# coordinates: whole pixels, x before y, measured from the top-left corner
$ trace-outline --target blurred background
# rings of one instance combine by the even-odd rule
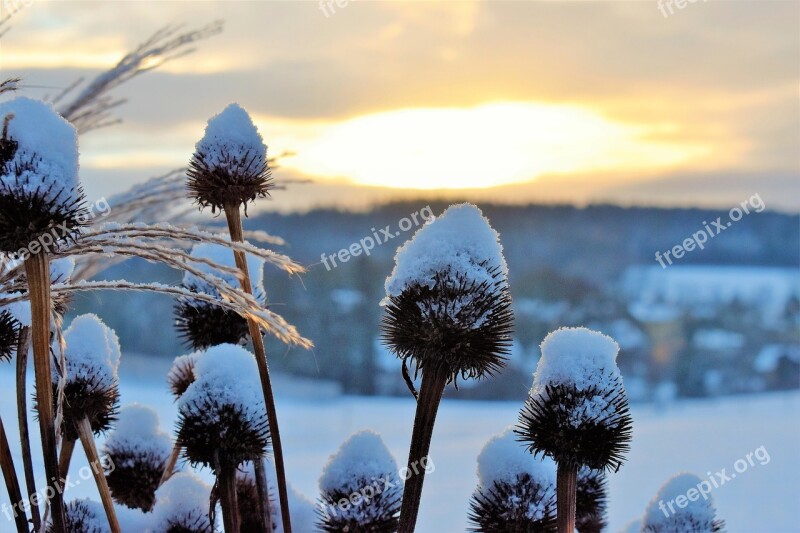
[[[113,196],[146,179],[186,165],[208,119],[234,100],[250,111],[273,155],[281,155],[273,173],[278,190],[249,211],[246,228],[264,230],[288,241],[280,250],[309,268],[297,279],[269,269],[265,281],[270,305],[317,345],[313,351],[290,350],[272,341],[268,347],[280,397],[409,396],[396,361],[378,339],[384,279],[392,270],[394,252],[418,227],[401,221],[426,208],[437,215],[455,201],[475,201],[500,233],[509,265],[516,320],[513,352],[504,373],[489,382],[463,383],[452,398],[521,401],[527,393],[545,333],[559,327],[582,325],[611,334],[621,345],[619,361],[631,401],[659,408],[675,400],[796,390],[800,385],[800,121],[800,3],[789,1],[693,2],[679,7],[667,1],[595,2],[389,2],[326,0],[277,2],[2,2],[16,12],[0,43],[0,74],[22,76],[22,94],[51,98],[79,79],[93,79],[165,24],[183,23],[190,29],[224,18],[224,31],[194,44],[196,53],[170,61],[114,90],[127,102],[113,111],[122,122],[81,135],[81,175],[90,201]],[[96,312],[120,335],[126,373],[162,382],[173,357],[186,352],[173,327],[172,302],[164,297],[135,294],[77,295],[73,313]],[[178,283],[178,272],[130,260],[103,273],[102,277]],[[329,269],[322,261],[388,226],[395,238]],[[771,411],[784,432],[787,412],[797,412],[797,395],[754,409],[752,421]],[[697,459],[700,474],[764,442],[744,440],[722,460]],[[656,421],[645,437],[655,444],[671,437]],[[362,403],[337,415],[348,428]],[[614,526],[633,517],[627,510],[611,512]],[[725,509],[750,524],[735,499]],[[788,507],[774,516],[781,528],[789,528]],[[407,434],[389,436],[399,457]],[[705,231],[703,247],[685,243]],[[791,442],[783,432],[773,434],[789,451]]]

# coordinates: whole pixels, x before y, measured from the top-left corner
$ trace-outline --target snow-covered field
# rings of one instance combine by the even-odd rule
[[[704,478],[724,469],[732,479],[713,491],[720,517],[726,520],[728,532],[773,533],[800,531],[798,508],[800,492],[800,392],[674,403],[661,409],[650,406],[633,406],[634,436],[630,457],[619,473],[610,476],[610,531],[617,531],[642,513],[650,499],[669,476],[686,469]],[[327,459],[352,432],[370,427],[380,433],[399,464],[404,464],[415,409],[411,399],[364,398],[350,397],[301,400],[282,396],[277,399],[290,483],[313,500],[317,494],[317,480]],[[418,532],[458,532],[465,531],[468,501],[476,483],[476,458],[485,441],[508,425],[514,423],[523,400],[522,391],[519,402],[476,402],[444,401],[439,413],[431,450],[435,471],[426,478]],[[167,391],[160,364],[151,379],[126,374],[123,354],[122,403],[139,402],[153,407],[159,412],[166,431],[172,431],[176,409]],[[19,448],[14,439],[16,428],[12,364],[0,366],[0,411],[11,439],[15,459],[20,466]],[[754,466],[736,475],[733,464],[763,446],[769,454],[769,461],[754,460]],[[72,489],[72,497],[96,494],[91,480]],[[10,531],[13,525],[0,514],[0,531]],[[72,471],[86,464],[79,450]],[[8,501],[4,489],[0,493],[0,506]]]

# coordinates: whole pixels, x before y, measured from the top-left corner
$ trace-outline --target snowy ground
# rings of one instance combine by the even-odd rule
[[[639,515],[664,481],[680,470],[692,471],[702,478],[724,468],[734,474],[734,463],[763,445],[769,455],[769,462],[762,465],[759,460],[712,493],[730,532],[765,533],[800,531],[797,509],[800,490],[800,432],[797,422],[800,409],[800,393],[779,394],[676,403],[660,410],[650,406],[634,406],[634,441],[628,462],[610,480],[610,531],[617,531]],[[278,404],[290,483],[313,500],[318,476],[329,455],[354,431],[371,427],[380,433],[398,462],[404,463],[415,408],[411,400],[343,397],[338,399],[304,400],[279,396]],[[487,439],[515,421],[521,402],[442,402],[430,454],[437,470],[426,478],[418,532],[460,532],[466,530],[467,503],[476,483],[476,457]],[[159,371],[150,379],[125,375],[123,361],[122,404],[136,401],[157,408],[166,430],[171,430],[176,410]],[[16,431],[12,364],[0,366],[0,411],[11,439],[16,462],[21,465],[18,446],[13,437]],[[90,480],[73,489],[72,497],[96,494]],[[0,514],[0,531],[10,531],[13,525]],[[73,472],[86,463],[78,450]],[[4,489],[0,493],[0,506],[8,501]]]

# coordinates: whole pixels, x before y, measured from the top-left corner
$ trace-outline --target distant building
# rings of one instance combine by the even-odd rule
[[[644,304],[666,304],[702,314],[709,306],[714,307],[722,305],[739,304],[758,311],[764,322],[772,324],[783,318],[786,311],[800,295],[800,269],[767,267],[697,266],[683,266],[675,265],[665,268],[654,265],[629,267],[622,276],[620,289],[628,301]]]

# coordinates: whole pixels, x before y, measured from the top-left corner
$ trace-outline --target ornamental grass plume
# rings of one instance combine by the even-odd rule
[[[502,367],[510,348],[513,316],[507,278],[508,272],[498,235],[475,205],[461,204],[450,207],[439,217],[418,230],[414,237],[397,250],[395,269],[386,281],[385,313],[382,322],[382,340],[403,363],[404,377],[417,398],[417,407],[408,461],[409,469],[427,458],[437,410],[446,385],[459,379],[480,379],[492,375]],[[405,533],[413,531],[416,523],[425,471],[414,471],[406,482],[398,531]],[[408,373],[409,363],[415,375],[422,374],[419,395],[414,391]]]
[[[562,328],[546,336],[541,346],[542,353],[526,403],[520,414],[517,434],[534,455],[542,454],[551,457],[557,463],[557,495],[558,529],[559,533],[573,533],[575,528],[577,478],[579,467],[584,466],[594,469],[619,470],[629,449],[632,427],[627,398],[616,362],[619,347],[612,338],[585,328]]]
[[[267,450],[269,443],[269,430],[253,357],[248,351],[238,346],[228,344],[213,347],[198,357],[194,367],[195,380],[186,390],[178,401],[178,424],[177,439],[184,448],[184,457],[193,465],[202,465],[211,469],[217,477],[217,487],[226,531],[239,531],[240,522],[235,483],[237,469],[245,462],[260,460]]]
[[[53,485],[59,478],[51,382],[50,345],[50,325],[52,310],[49,261],[51,253],[61,245],[73,238],[88,219],[83,193],[78,181],[78,160],[77,133],[74,127],[65,120],[49,105],[43,102],[21,97],[0,104],[0,119],[2,126],[0,137],[0,251],[24,261],[31,307],[34,362],[37,389],[41,395],[38,414],[45,470],[49,486],[54,494],[50,501],[54,527],[60,531],[64,530],[63,498]]]
[[[132,404],[122,408],[119,413],[117,422],[113,431],[106,440],[103,451],[114,466],[113,470],[106,475],[107,482],[114,500],[120,504],[147,512],[151,511],[155,502],[155,492],[159,485],[173,446],[170,437],[160,429],[158,415],[153,409],[137,404]]]
[[[62,440],[59,462],[60,475],[66,479],[75,442],[79,439],[86,455],[106,512],[111,531],[116,532],[120,531],[110,490],[103,472],[103,465],[94,440],[94,435],[107,432],[115,421],[119,407],[118,372],[120,356],[120,347],[116,334],[95,315],[85,314],[75,318],[64,333],[66,368],[66,383],[64,389]],[[59,376],[54,372],[52,387],[57,392]],[[37,388],[37,406],[43,401]]]
[[[709,481],[703,481],[693,474],[684,472],[676,475],[665,483],[648,505],[643,518],[641,528],[641,533],[670,533],[674,532],[689,533],[715,533],[723,531],[725,526],[724,521],[716,517],[716,508],[712,497],[707,493],[699,490],[704,483],[710,486]],[[684,502],[683,506],[676,504],[682,498]]]
[[[179,298],[175,306],[176,326],[181,336],[192,349],[201,350],[221,344],[243,344],[247,341],[249,332],[247,319],[236,313],[208,302],[200,301],[189,298]],[[236,268],[235,260],[229,248],[213,244],[198,244],[193,247],[190,254],[193,258],[210,260],[219,265]],[[189,272],[184,272],[182,286],[190,291],[208,294],[220,299],[219,291],[205,280]],[[254,296],[258,302],[264,302],[263,273],[264,261],[251,255],[247,255],[248,270],[254,274],[256,281]],[[221,273],[204,264],[197,264],[198,268],[208,274],[217,276],[227,283],[236,286],[240,280],[231,274]]]
[[[403,488],[396,463],[380,436],[372,430],[362,430],[349,437],[329,459],[319,480],[320,495],[317,528],[328,533],[350,532],[355,533],[390,533],[397,530]]]
[[[272,181],[267,156],[267,147],[247,112],[238,104],[230,104],[219,114],[209,120],[203,137],[197,144],[187,172],[189,194],[201,208],[210,207],[213,213],[220,211],[225,213],[231,241],[244,242],[241,209],[247,214],[248,203],[268,196]],[[282,446],[274,397],[263,338],[257,323],[248,317],[248,329],[255,353],[272,441],[281,514],[285,533],[291,533],[291,523]],[[235,263],[242,274],[241,287],[244,292],[253,295],[253,287],[245,254],[240,251],[234,251]]]
[[[478,456],[478,486],[471,499],[469,518],[471,526],[470,531],[489,533],[553,533],[556,528],[555,465],[549,457],[535,458],[517,440],[510,427],[488,441]]]

